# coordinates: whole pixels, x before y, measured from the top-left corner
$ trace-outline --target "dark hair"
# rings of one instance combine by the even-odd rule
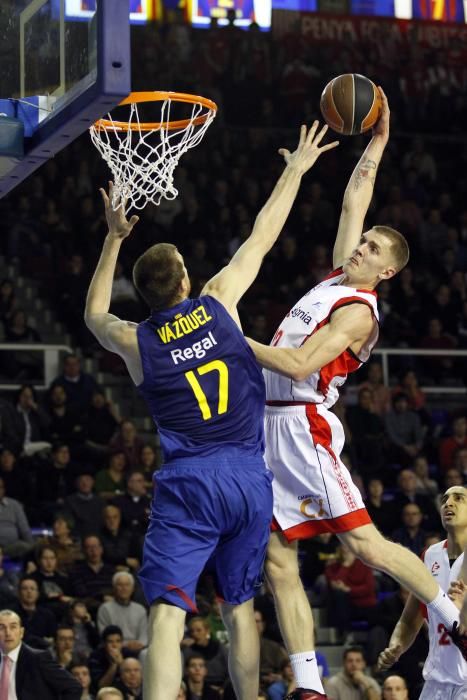
[[[120,627],[116,625],[107,625],[109,626],[105,627],[101,635],[102,641],[105,642],[109,636],[118,634],[123,640],[123,635],[122,631]]]
[[[344,662],[345,660],[350,653],[357,653],[361,654],[366,663],[366,658],[364,650],[361,646],[354,645],[345,649],[343,653],[343,658]]]
[[[15,395],[15,404],[17,403],[21,395],[25,389],[30,389],[32,393],[33,397],[33,399],[36,403],[37,399],[37,393],[33,385],[29,384],[23,384],[17,391]]]
[[[201,659],[206,665],[206,660],[204,656],[200,653],[193,653],[188,656],[188,657],[185,662],[185,668],[189,668],[188,667],[190,663],[193,659]]]
[[[180,284],[184,277],[184,270],[182,262],[176,256],[177,248],[172,244],[160,243],[152,246],[138,258],[133,267],[133,281],[136,288],[144,300],[152,310],[160,310],[172,306],[177,298]]]

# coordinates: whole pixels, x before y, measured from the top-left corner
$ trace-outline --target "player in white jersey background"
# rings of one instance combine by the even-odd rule
[[[369,566],[384,571],[413,593],[441,618],[442,623],[450,630],[459,616],[458,610],[416,556],[404,547],[385,540],[372,523],[348,471],[339,456],[344,442],[343,428],[338,419],[329,409],[338,398],[338,388],[368,357],[377,338],[377,310],[375,289],[380,281],[392,278],[408,261],[408,246],[402,234],[386,226],[374,227],[362,234],[365,218],[372,196],[376,173],[389,137],[389,106],[382,90],[383,112],[374,128],[371,140],[355,168],[346,188],[333,255],[334,272],[302,298],[291,310],[278,329],[270,347],[248,340],[256,356],[265,369],[267,404],[265,425],[266,433],[266,459],[274,474],[274,531],[271,536],[266,564],[266,575],[273,592],[282,635],[289,654],[298,688],[289,696],[289,700],[322,700],[326,697],[319,677],[314,650],[313,620],[308,600],[300,580],[296,541],[326,531],[336,533],[352,552]]]
[[[424,666],[423,675],[425,683],[419,700],[465,700],[467,696],[467,664],[458,648],[454,645],[445,626],[437,615],[429,611],[427,615],[429,630],[429,653]],[[448,591],[452,582],[459,578],[462,564],[464,560],[464,550],[467,545],[467,488],[455,485],[446,491],[441,500],[441,521],[447,533],[447,539],[430,546],[422,555],[426,568],[444,590]],[[400,618],[391,636],[388,647],[380,654],[378,665],[384,670],[389,669],[411,645],[422,627],[427,612],[414,596],[410,595]]]

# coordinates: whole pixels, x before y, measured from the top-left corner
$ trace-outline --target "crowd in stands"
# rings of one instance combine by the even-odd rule
[[[56,660],[82,683],[84,700],[131,700],[142,698],[142,672],[148,637],[147,606],[136,578],[151,499],[151,475],[161,462],[157,447],[142,440],[131,418],[122,418],[102,387],[82,369],[81,356],[97,357],[105,369],[121,373],[121,362],[98,351],[82,320],[86,291],[106,227],[98,190],[110,176],[86,137],[75,142],[0,203],[2,226],[1,253],[39,284],[43,298],[50,304],[73,338],[77,353],[65,358],[62,372],[41,396],[37,393],[38,359],[25,351],[0,354],[2,381],[15,381],[21,389],[0,399],[0,607],[15,610],[23,622],[27,644],[50,649]],[[195,293],[249,235],[255,218],[283,167],[277,148],[295,146],[299,125],[318,117],[319,92],[330,77],[354,69],[383,83],[392,107],[393,134],[379,174],[368,221],[397,227],[407,236],[413,253],[409,265],[395,280],[378,285],[382,346],[436,349],[467,349],[467,147],[460,135],[467,77],[450,50],[446,69],[417,42],[394,46],[384,37],[370,45],[314,45],[299,35],[274,39],[253,29],[247,32],[213,26],[203,33],[179,22],[167,27],[134,28],[134,88],[176,89],[203,94],[217,101],[221,112],[201,146],[183,158],[175,174],[179,198],[144,210],[133,235],[125,242],[112,293],[112,312],[139,321],[146,313],[131,283],[131,263],[149,244],[164,240],[176,243],[184,255]],[[335,406],[346,432],[345,460],[364,495],[368,511],[381,532],[416,552],[443,537],[438,511],[440,494],[450,486],[467,482],[467,412],[464,405],[436,411],[421,386],[466,386],[466,364],[456,359],[410,356],[394,362],[390,388],[384,384],[381,364],[375,360],[357,375],[352,388]],[[301,544],[302,575],[313,601],[328,612],[328,625],[337,628],[335,642],[346,643],[341,670],[331,678],[324,645],[319,663],[330,699],[339,700],[348,688],[376,687],[385,700],[399,687],[401,698],[417,698],[427,646],[423,632],[390,677],[372,677],[379,651],[384,647],[405,603],[406,592],[366,567],[328,534]],[[285,229],[240,310],[246,332],[268,343],[279,321],[301,294],[323,278],[331,266],[332,248],[345,184],[368,138],[341,139],[341,147],[324,156],[306,179]],[[178,700],[233,698],[226,663],[227,638],[210,578],[203,578],[198,593],[198,615],[190,617],[181,650],[185,674]],[[261,643],[261,697],[280,700],[294,687],[291,668],[279,633],[271,594],[265,587],[256,599],[256,617]],[[33,310],[19,306],[14,278],[0,283],[0,318],[4,342],[39,342]],[[366,630],[366,650],[352,644],[353,634]]]

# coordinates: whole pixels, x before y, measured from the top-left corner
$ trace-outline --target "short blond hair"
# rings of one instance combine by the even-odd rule
[[[382,225],[377,225],[372,227],[375,232],[383,235],[391,242],[390,251],[390,255],[392,256],[397,273],[406,266],[409,260],[410,254],[409,246],[405,237],[398,231],[390,226]]]
[[[120,690],[113,687],[103,687],[97,692],[96,700],[124,700],[124,697]]]

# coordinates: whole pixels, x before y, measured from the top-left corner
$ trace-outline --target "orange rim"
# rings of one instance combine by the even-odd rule
[[[162,127],[172,130],[182,129],[192,124],[196,126],[205,123],[210,113],[217,113],[217,106],[215,102],[201,96],[175,92],[165,91],[148,91],[144,92],[132,92],[123,100],[119,104],[119,106],[135,103],[163,101],[169,99],[173,101],[194,104],[200,104],[208,110],[194,119],[187,119],[175,121],[163,122],[144,122],[138,123],[130,122],[114,121],[106,119],[100,119],[95,122],[93,126],[98,130],[144,131],[158,130]]]

